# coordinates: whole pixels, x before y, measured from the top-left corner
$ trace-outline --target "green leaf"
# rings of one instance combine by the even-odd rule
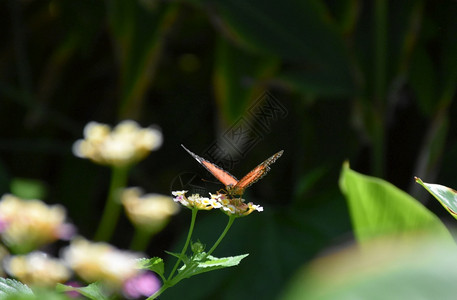
[[[233,123],[253,104],[265,89],[262,83],[272,76],[278,66],[278,59],[272,56],[258,55],[254,55],[232,45],[222,38],[220,38],[217,45],[216,50],[213,78],[216,98],[221,114],[229,124]]]
[[[217,14],[219,29],[236,44],[251,54],[266,57],[274,57],[282,59],[285,74],[281,78],[293,87],[309,93],[322,93],[326,95],[346,94],[354,90],[354,82],[349,65],[349,61],[341,33],[333,19],[329,17],[329,12],[322,1],[288,1],[284,2],[256,0],[247,1],[239,0],[222,0],[217,1],[198,1],[199,4],[208,5],[208,11]],[[232,67],[243,67],[246,61],[233,59]]]
[[[0,299],[4,299],[8,297],[13,295],[16,296],[33,296],[33,293],[31,289],[26,285],[18,281],[11,279],[4,278],[0,278]]]
[[[181,253],[168,252],[170,251],[166,251],[164,252],[170,255],[179,259],[182,259],[183,262],[187,264],[188,262],[189,264],[190,260],[188,256],[184,254],[184,255],[179,254]]]
[[[255,0],[251,1],[234,0],[204,1],[212,6],[222,19],[221,28],[227,31],[233,40],[251,50],[267,54],[272,54],[295,61],[304,59],[325,64],[325,59],[335,62],[342,58],[344,51],[342,40],[337,31],[335,26],[328,17],[328,12],[321,1],[290,1],[284,2]]]
[[[424,183],[421,179],[416,177],[415,179],[417,183],[424,187],[429,193],[435,197],[452,216],[457,219],[457,191],[451,188],[442,185],[436,184]]]
[[[239,264],[243,258],[247,257],[250,254],[240,255],[231,257],[217,258],[210,255],[203,261],[199,262],[196,267],[192,269],[190,273],[186,274],[187,278],[195,275],[215,270],[235,266]],[[180,273],[186,270],[187,264],[180,269]]]
[[[57,284],[56,289],[57,291],[62,292],[75,291],[81,294],[90,299],[97,300],[107,300],[110,298],[106,295],[105,295],[102,289],[102,285],[98,282],[94,282],[96,283],[92,283],[85,287],[74,287],[66,285],[61,284]]]
[[[415,93],[418,106],[425,115],[429,116],[433,116],[436,112],[439,102],[440,101],[436,101],[439,84],[438,83],[438,76],[431,57],[427,53],[425,47],[419,46],[413,54],[412,59],[409,82],[412,89]]]
[[[376,237],[389,235],[402,236],[405,234],[418,233],[431,233],[436,236],[440,236],[452,242],[453,240],[446,228],[438,218],[417,201],[409,195],[391,184],[381,179],[360,174],[350,169],[348,163],[344,163],[340,179],[340,188],[347,200],[355,234],[359,242],[364,243]]]
[[[24,178],[12,178],[11,183],[10,190],[11,188],[11,193],[18,197],[25,199],[41,199],[45,198],[46,194],[46,186],[42,181]]]
[[[108,18],[113,40],[117,49],[118,57],[120,66],[121,88],[120,94],[121,100],[120,115],[124,118],[129,117],[133,117],[140,113],[143,102],[144,95],[151,84],[161,54],[166,33],[170,28],[177,15],[177,5],[173,3],[162,4],[158,3],[149,9],[145,9],[138,1],[121,1],[107,1]]]
[[[299,92],[305,95],[316,96],[345,96],[352,95],[355,90],[351,77],[344,73],[339,72],[335,72],[332,69],[320,67],[311,67],[296,69],[287,69],[278,73],[278,80],[286,86]]]
[[[141,269],[145,269],[150,270],[156,273],[161,277],[163,278],[164,272],[164,263],[162,258],[158,257],[148,258],[142,258],[138,260]]]

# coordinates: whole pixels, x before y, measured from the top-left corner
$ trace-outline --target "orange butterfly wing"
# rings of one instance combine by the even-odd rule
[[[189,150],[183,145],[181,145],[184,149],[202,165],[214,176],[222,183],[226,186],[235,186],[238,182],[238,180],[232,175],[224,170],[220,167],[210,162],[195,154]]]
[[[232,195],[237,195],[241,196],[244,192],[245,189],[259,180],[270,170],[269,166],[275,162],[282,155],[284,151],[282,150],[273,155],[269,158],[260,164],[246,175],[239,181],[232,175],[218,166],[210,162],[195,154],[189,150],[183,145],[181,145],[184,149],[202,165],[222,183],[226,186],[228,192]]]
[[[242,191],[256,182],[266,175],[270,168],[269,166],[275,162],[279,157],[281,157],[284,151],[282,150],[281,150],[260,164],[246,175],[240,180],[238,182],[234,187],[234,190],[240,190]]]

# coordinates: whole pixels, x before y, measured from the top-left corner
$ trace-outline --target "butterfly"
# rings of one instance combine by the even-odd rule
[[[183,145],[181,145],[184,149],[222,183],[226,186],[226,190],[229,195],[241,197],[243,194],[246,188],[250,186],[262,178],[270,170],[269,166],[275,162],[282,155],[284,151],[282,150],[273,155],[260,164],[251,171],[240,180],[239,180],[228,172],[224,170],[220,167],[214,164],[195,154],[189,150]]]

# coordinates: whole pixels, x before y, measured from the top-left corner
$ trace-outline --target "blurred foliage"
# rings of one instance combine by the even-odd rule
[[[281,149],[286,151],[269,174],[246,192],[247,199],[265,206],[265,212],[237,221],[215,256],[252,254],[235,268],[195,277],[178,285],[162,298],[169,299],[185,294],[191,299],[276,298],[297,269],[326,248],[352,237],[348,209],[338,189],[338,179],[341,163],[349,158],[353,169],[383,178],[420,199],[434,211],[443,212],[438,203],[429,202],[413,179],[414,174],[428,182],[440,182],[448,186],[457,186],[455,170],[457,147],[454,101],[457,77],[457,3],[453,1],[424,1],[290,0],[285,2],[252,0],[180,1],[139,0],[73,1],[54,0],[32,1],[0,1],[0,114],[0,192],[7,193],[14,177],[42,181],[47,188],[46,202],[64,204],[81,234],[91,238],[100,216],[108,188],[109,170],[74,157],[71,152],[71,143],[82,136],[82,127],[91,120],[113,124],[124,118],[134,118],[144,126],[156,124],[162,127],[165,140],[163,147],[133,169],[130,185],[142,186],[148,192],[168,193],[176,176],[187,171],[207,176],[179,146],[182,142],[199,154],[226,135],[240,119],[253,126],[259,138],[252,150],[243,152],[232,173],[237,176],[245,174],[263,159]],[[164,256],[163,250],[179,249],[183,242],[182,231],[191,214],[184,210],[151,244],[148,255]],[[267,90],[288,112],[270,119],[263,129],[249,111]],[[211,244],[223,228],[224,217],[209,212],[195,230],[203,243]],[[118,227],[114,244],[126,248],[133,228],[124,218]]]
[[[456,275],[455,268],[448,267],[457,263],[456,248],[428,236],[415,241],[411,240],[409,244],[399,244],[395,241],[383,239],[369,242],[370,248],[363,251],[354,246],[350,246],[330,255],[318,259],[309,266],[298,273],[281,299],[291,300],[296,299],[316,299],[320,300],[329,299],[402,299],[408,298],[435,299],[452,299],[457,291],[453,284],[453,279]]]
[[[28,199],[44,199],[47,193],[47,189],[45,185],[41,181],[37,180],[28,179],[22,178],[13,178],[10,183],[10,189],[11,193],[21,198]]]

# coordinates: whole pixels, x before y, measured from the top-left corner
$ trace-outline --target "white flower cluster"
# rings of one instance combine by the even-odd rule
[[[254,211],[263,212],[263,207],[259,205],[256,205],[251,202],[245,204],[245,199],[239,198],[231,198],[226,196],[228,195],[221,193],[211,194],[211,198],[217,201],[221,204],[221,208],[226,214],[231,215],[246,216]]]
[[[122,251],[106,243],[100,242],[96,243],[90,242],[82,238],[72,240],[71,245],[63,250],[62,256],[65,262],[83,279],[88,282],[101,281],[113,288],[119,288],[127,280],[139,274],[137,259],[141,257],[139,254],[126,251]]]
[[[194,194],[188,197],[185,194],[189,191],[182,190],[184,191],[176,191],[172,192],[174,201],[183,205],[189,208],[196,208],[200,210],[221,209],[225,213],[229,215],[244,216],[248,215],[254,211],[263,212],[263,207],[258,205],[254,205],[252,202],[246,203],[244,199],[227,197],[227,195],[222,193],[210,194],[212,198],[202,197],[198,194]]]
[[[172,192],[173,196],[175,196],[173,199],[174,201],[183,205],[189,208],[196,208],[200,210],[210,210],[214,208],[221,208],[221,205],[217,200],[208,198],[206,197],[202,197],[198,194],[194,194],[188,197],[185,194],[188,192],[183,190],[184,191],[176,191]]]
[[[124,288],[126,284],[139,281],[146,284],[150,284],[151,278],[145,283],[143,279],[144,275],[144,271],[139,268],[138,260],[142,255],[133,252],[120,250],[109,244],[100,242],[91,242],[83,238],[79,237],[71,241],[70,245],[65,248],[61,251],[61,258],[52,258],[45,253],[39,251],[31,252],[25,255],[17,255],[7,256],[3,261],[3,265],[7,273],[25,283],[34,286],[54,287],[57,282],[64,283],[68,281],[74,272],[86,282],[92,282],[101,281],[108,289],[118,291]],[[161,283],[157,282],[152,286],[144,286],[141,288],[149,290],[144,295],[150,295],[159,288]],[[129,287],[130,292],[135,287]]]
[[[135,226],[139,226],[145,230],[152,232],[156,232],[162,229],[167,223],[170,217],[178,212],[179,206],[175,203],[171,197],[158,194],[147,194],[143,195],[142,189],[136,187],[124,189],[121,195],[121,200],[128,217]]]
[[[12,275],[24,283],[36,286],[54,287],[57,282],[62,283],[66,282],[70,277],[72,273],[70,269],[59,259],[50,257],[44,252],[37,251],[24,255],[9,256],[4,261],[5,269],[7,273]]]
[[[84,139],[77,140],[73,146],[73,153],[77,156],[83,158],[87,158],[99,164],[114,166],[124,166],[132,164],[145,158],[152,150],[156,150],[161,146],[163,139],[162,134],[158,129],[152,128],[141,128],[135,121],[129,120],[125,120],[112,129],[108,125],[95,122],[91,122],[86,125],[84,129]]]
[[[63,206],[57,205],[48,206],[40,200],[24,200],[10,194],[4,194],[0,200],[0,229],[1,237],[4,243],[18,252],[27,252],[35,249],[41,246],[59,239],[70,239],[75,230],[71,224],[65,223],[66,217],[66,212]]]

